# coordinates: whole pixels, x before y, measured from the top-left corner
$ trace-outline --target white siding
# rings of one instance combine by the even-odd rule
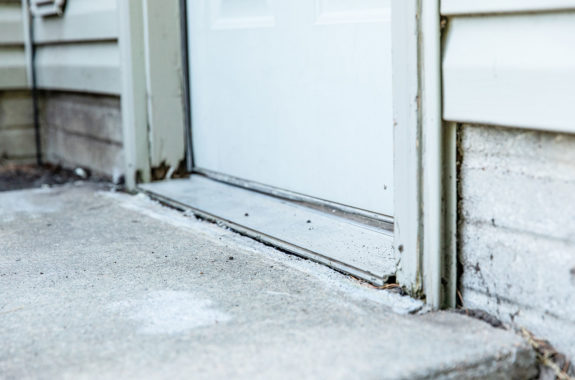
[[[575,0],[442,0],[442,15],[448,16],[443,57],[444,119],[462,124],[459,129],[458,188],[458,259],[463,268],[459,285],[464,307],[482,309],[509,323],[530,329],[538,336],[548,340],[571,358],[575,359],[574,322],[575,268],[574,211],[575,177],[574,173],[575,119],[572,110],[575,100],[575,21]]]
[[[21,4],[17,1],[0,1],[0,90],[9,89],[17,89],[26,88],[27,84],[26,63],[26,57],[24,47]]]
[[[18,2],[4,3],[0,2],[0,44],[22,44],[23,42],[22,13],[21,8]]]
[[[117,0],[69,0],[63,17],[36,17],[34,22],[35,38],[37,45],[36,63],[38,88],[79,92],[119,95],[121,91],[120,64],[118,42],[118,29]]]
[[[38,87],[46,89],[83,92],[89,93],[120,94],[121,88],[121,82],[119,66],[119,51],[115,43],[91,43],[89,44],[71,44],[42,46],[38,48],[36,58]]]
[[[502,13],[503,12],[517,12],[550,11],[570,9],[575,9],[575,0],[441,0],[441,13],[446,16],[451,15],[474,14]]]
[[[35,39],[37,46],[37,55],[36,59],[38,87],[45,89],[120,95],[120,64],[118,44],[118,31],[117,0],[69,0],[63,17],[36,17],[34,21]],[[24,47],[24,28],[22,24],[22,10],[20,1],[0,1],[0,89],[18,89],[27,87],[26,58]]]
[[[567,132],[575,132],[575,118],[572,112],[575,96],[573,89],[575,76],[575,12],[508,15],[498,15],[482,17],[452,17],[449,22],[443,61],[444,99],[444,118],[451,121],[468,122]]]
[[[116,14],[116,0],[99,0],[95,1],[85,0],[69,0],[63,17],[36,18],[35,23],[35,39],[37,43],[49,43],[72,42],[107,40],[116,40],[118,37],[118,18]]]

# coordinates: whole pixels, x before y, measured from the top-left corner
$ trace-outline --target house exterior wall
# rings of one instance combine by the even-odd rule
[[[548,339],[560,350],[575,358],[575,135],[466,124],[460,127],[459,212],[459,258],[462,268],[459,286],[465,307],[486,310],[508,323],[527,328],[539,336]]]
[[[5,162],[20,163],[30,163],[35,162],[36,157],[35,138],[32,101],[29,92],[25,90],[0,91],[0,164]]]
[[[63,17],[34,17],[34,40],[36,44],[36,65],[38,89],[69,91],[120,96],[121,92],[120,57],[118,42],[118,25],[117,0],[69,0]]]
[[[40,115],[45,159],[49,162],[69,167],[82,167],[90,169],[96,174],[103,175],[116,180],[123,174],[124,164],[122,137],[122,121],[119,97],[79,93],[55,92],[42,93],[40,105]]]
[[[144,1],[133,6],[126,6],[118,0],[67,0],[63,16],[33,17],[33,39],[36,50],[35,61],[37,87],[40,92],[44,107],[40,109],[43,152],[48,161],[84,166],[102,174],[117,176],[119,171],[123,172],[127,162],[120,164],[122,139],[117,130],[133,128],[138,130],[146,147],[138,165],[138,177],[148,180],[151,172],[162,177],[179,167],[184,157],[184,119],[185,106],[181,55],[179,2]],[[30,69],[25,44],[27,29],[21,0],[0,0],[0,92],[29,89],[27,73]],[[35,140],[31,123],[17,127],[23,131],[17,132],[5,123],[0,125],[0,131],[9,127],[11,132],[1,132],[0,154],[7,158],[16,150],[26,157]],[[103,110],[118,112],[123,107],[138,114],[133,126],[125,121],[106,119],[106,124],[88,125],[88,121],[104,122],[96,115]],[[83,115],[89,115],[85,120],[66,116],[56,117],[54,109],[65,113],[72,109],[81,110]],[[129,98],[136,96],[143,98],[136,110],[131,110]],[[89,141],[94,148],[86,149]],[[8,101],[5,95],[0,103]],[[126,102],[119,103],[123,96]],[[78,133],[82,129],[82,138]]]
[[[40,129],[42,134],[42,152],[46,161],[71,166],[82,166],[104,175],[119,177],[123,170],[121,113],[119,103],[121,91],[120,58],[118,43],[118,17],[116,0],[69,0],[63,17],[37,17],[33,19],[36,50],[36,71],[39,94]],[[24,16],[21,0],[0,0],[0,156],[5,160],[22,162],[33,161],[35,156],[35,135],[33,121],[33,110],[28,77],[25,44],[26,26],[23,22]]]
[[[529,329],[575,359],[575,192],[575,119],[570,111],[575,101],[572,85],[575,81],[575,32],[569,32],[575,23],[574,1],[491,1],[443,0],[442,13],[446,18],[443,59],[444,120],[458,123],[458,258],[460,265],[459,289],[464,307],[482,309],[515,326]]]
[[[34,17],[34,41],[36,45],[36,65],[37,85],[40,91],[40,127],[42,135],[42,150],[46,161],[71,167],[81,166],[101,175],[118,178],[123,174],[122,129],[120,102],[121,88],[121,76],[117,0],[68,0],[63,17]]]
[[[26,66],[26,55],[24,43],[24,38],[23,15],[20,0],[0,0],[0,90],[14,90],[26,88],[28,84]]]
[[[35,158],[34,128],[30,93],[27,90],[28,84],[26,58],[24,42],[24,30],[22,20],[22,8],[19,0],[0,0],[0,163],[8,161],[23,163],[33,162]]]
[[[458,258],[461,265],[460,288],[463,306],[487,310],[505,321],[529,328],[575,358],[575,298],[575,173],[575,122],[571,110],[575,97],[571,87],[575,80],[575,0],[500,0],[496,1],[442,0],[442,15],[447,18],[443,57],[444,120],[459,123],[458,216]],[[36,31],[38,83],[41,90],[40,115],[44,152],[48,160],[70,166],[83,166],[102,174],[118,177],[123,171],[124,153],[121,96],[125,94],[119,44],[120,37],[118,0],[70,0],[63,18],[35,18],[34,25]],[[133,17],[142,23],[142,45],[133,47],[135,64],[143,66],[134,76],[136,83],[144,83],[146,98],[141,125],[146,124],[150,166],[176,166],[183,154],[181,88],[176,1],[166,6],[150,0],[143,3],[143,12]],[[17,159],[33,159],[34,152],[31,104],[26,73],[26,58],[20,1],[0,0],[0,155]],[[170,44],[159,45],[167,34]],[[165,17],[156,17],[160,13],[153,7],[160,7]]]

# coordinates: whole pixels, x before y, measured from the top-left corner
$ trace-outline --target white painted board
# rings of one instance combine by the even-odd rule
[[[24,32],[22,22],[22,10],[19,3],[8,3],[6,4],[0,3],[0,45],[5,44],[23,44],[24,40],[23,33]]]
[[[575,9],[575,0],[441,0],[441,15],[450,16],[468,14],[484,14],[497,13],[520,12],[551,11]]]
[[[120,95],[121,86],[119,48],[116,42],[108,42],[106,43],[74,44],[50,45],[42,46],[37,49],[36,60],[38,87],[45,89],[67,90]]]
[[[572,110],[575,102],[575,12],[530,14],[486,17],[456,17],[450,20],[445,46],[443,68],[444,119],[459,122],[470,122],[556,131],[575,132],[575,117]]]
[[[118,29],[117,0],[72,0],[67,2],[64,15],[60,17],[35,17],[34,22],[35,41],[40,44],[45,43],[80,41],[114,40],[118,38]]]
[[[26,57],[24,47],[0,47],[0,89],[17,89],[26,88],[28,83],[26,71]]]
[[[252,0],[240,2],[217,0],[188,1],[194,157],[198,167],[333,202],[392,216],[393,212],[393,124],[392,109],[390,0]]]

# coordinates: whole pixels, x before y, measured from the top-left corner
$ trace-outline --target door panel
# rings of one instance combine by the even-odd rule
[[[369,22],[390,22],[390,6],[389,1],[373,0],[315,0],[316,4],[316,23],[346,23]]]
[[[269,27],[273,26],[275,22],[273,12],[271,8],[270,0],[245,0],[241,1],[233,0],[214,0],[210,2],[209,9],[212,29],[227,29],[242,28]]]
[[[393,215],[393,133],[391,87],[391,53],[390,0],[189,0],[190,49],[193,149],[197,167],[387,215]]]

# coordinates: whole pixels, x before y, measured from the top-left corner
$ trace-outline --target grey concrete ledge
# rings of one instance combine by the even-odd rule
[[[363,379],[466,378],[529,378],[536,374],[533,353],[517,335],[453,313],[409,314],[423,307],[419,301],[370,288],[318,264],[290,256],[226,230],[161,206],[145,197],[99,191],[89,186],[72,185],[59,188],[0,193],[0,377],[41,379],[182,378],[206,379],[231,378],[359,378]]]

